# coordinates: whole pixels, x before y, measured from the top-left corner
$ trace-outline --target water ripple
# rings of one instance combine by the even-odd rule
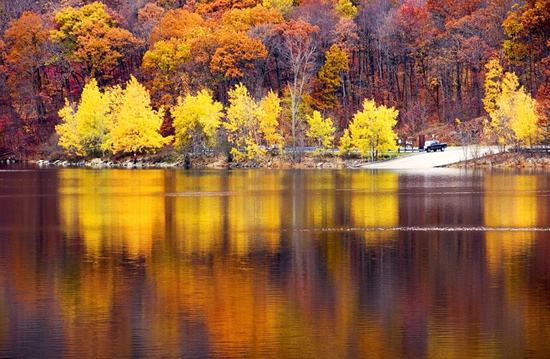
[[[527,227],[523,228],[511,227],[485,227],[481,226],[477,227],[409,227],[405,226],[403,227],[390,227],[386,228],[382,227],[352,227],[348,228],[344,227],[338,228],[295,228],[293,232],[550,232],[550,227]]]

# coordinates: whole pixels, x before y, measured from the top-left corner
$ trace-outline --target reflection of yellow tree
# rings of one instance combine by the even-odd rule
[[[393,228],[397,226],[399,218],[397,188],[398,190],[398,177],[396,173],[379,173],[375,174],[368,172],[358,172],[351,174],[351,206],[352,226],[358,228],[370,228],[374,229],[381,228]],[[391,232],[365,232],[366,238],[378,239],[387,238],[392,236]]]
[[[60,208],[62,224],[65,232],[69,238],[79,235],[84,241],[88,256],[99,256],[104,247],[109,246],[110,250],[127,252],[133,256],[149,256],[154,238],[163,237],[164,223],[164,201],[163,197],[155,195],[163,191],[163,171],[141,171],[138,176],[136,172],[111,170],[99,171],[77,170],[64,170],[59,173],[60,181],[66,185],[60,187]],[[104,243],[110,239],[114,243]]]
[[[503,175],[486,176],[484,185],[486,192],[484,203],[484,215],[486,228],[529,228],[536,227],[538,223],[537,200],[537,177],[526,175],[517,176]],[[530,250],[536,234],[532,231],[522,232],[500,232],[488,231],[486,237],[486,245],[489,265],[493,270],[504,263],[508,263],[511,258]]]

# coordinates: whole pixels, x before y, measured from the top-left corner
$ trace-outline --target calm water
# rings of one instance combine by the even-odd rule
[[[550,174],[447,170],[420,172],[326,171],[227,171],[36,169],[3,166],[0,170],[0,357],[137,358],[355,358],[542,358],[550,356]]]

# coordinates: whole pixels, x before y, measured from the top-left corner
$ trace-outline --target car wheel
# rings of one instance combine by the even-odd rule
[[[442,147],[441,150],[441,152],[445,151],[445,147]]]

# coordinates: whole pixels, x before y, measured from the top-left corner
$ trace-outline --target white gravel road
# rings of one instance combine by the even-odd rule
[[[494,147],[449,147],[443,152],[439,151],[435,152],[424,152],[414,153],[406,156],[391,160],[369,163],[362,166],[362,168],[371,169],[419,169],[441,167],[476,157],[479,157],[487,154],[496,152],[498,150]]]

